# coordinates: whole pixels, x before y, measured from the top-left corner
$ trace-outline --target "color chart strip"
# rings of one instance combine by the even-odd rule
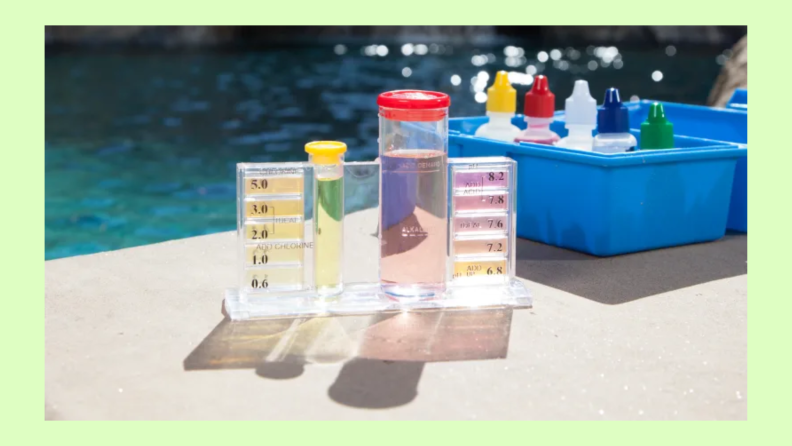
[[[481,276],[501,276],[507,274],[507,262],[505,258],[504,259],[492,260],[482,260],[462,261],[458,260],[454,262],[453,279],[461,278]]]
[[[257,291],[264,291],[271,288],[282,289],[299,289],[303,287],[304,277],[302,267],[284,267],[280,268],[246,269],[245,284],[246,288]]]
[[[481,236],[473,237],[459,237],[454,240],[454,254],[458,256],[461,255],[481,255],[490,256],[494,255],[505,256],[508,250],[508,241],[506,235],[482,237]]]
[[[508,209],[508,201],[509,199],[507,190],[495,192],[473,195],[456,195],[453,197],[454,203],[454,210],[457,212],[476,212],[499,211],[504,211]]]
[[[261,195],[284,194],[297,193],[302,194],[304,185],[304,180],[302,176],[290,176],[286,177],[271,177],[245,178],[244,185],[245,195]]]

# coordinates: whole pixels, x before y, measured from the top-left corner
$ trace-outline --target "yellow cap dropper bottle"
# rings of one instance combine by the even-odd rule
[[[341,295],[343,288],[342,272],[343,258],[344,181],[344,154],[348,148],[345,143],[333,141],[317,141],[306,144],[305,150],[309,155],[309,162],[313,164],[314,178],[313,196],[314,200],[313,225],[314,251],[314,284],[320,297],[325,298]]]
[[[511,85],[508,79],[508,73],[505,71],[500,71],[496,73],[493,85],[487,91],[487,104],[486,108],[488,112],[496,112],[509,113],[514,116],[516,109],[516,90]]]
[[[481,126],[475,133],[476,136],[505,141],[512,142],[516,136],[520,133],[520,129],[512,124],[511,121],[515,114],[516,108],[516,90],[510,85],[507,71],[500,71],[496,73],[493,85],[487,90],[487,103],[486,108],[489,119],[488,123]]]

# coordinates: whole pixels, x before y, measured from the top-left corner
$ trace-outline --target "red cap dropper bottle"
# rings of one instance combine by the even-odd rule
[[[551,131],[549,127],[552,122],[555,109],[555,95],[550,91],[547,78],[544,74],[535,77],[532,89],[525,94],[524,112],[527,128],[515,138],[515,142],[527,142],[552,145],[560,139],[556,133]]]

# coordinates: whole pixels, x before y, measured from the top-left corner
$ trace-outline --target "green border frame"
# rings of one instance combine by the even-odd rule
[[[0,108],[5,156],[2,180],[5,215],[3,222],[6,244],[3,256],[7,283],[4,330],[5,420],[12,427],[7,445],[45,441],[49,444],[138,444],[142,441],[161,443],[210,443],[244,441],[277,445],[298,442],[395,444],[420,438],[442,444],[522,443],[667,444],[670,442],[736,444],[781,438],[772,435],[789,410],[784,404],[789,395],[787,351],[789,302],[783,281],[791,263],[782,257],[790,242],[781,231],[787,227],[788,175],[783,169],[790,157],[785,137],[774,137],[785,130],[781,108],[787,103],[783,90],[788,60],[781,45],[789,38],[780,2],[728,2],[666,1],[662,3],[567,1],[561,3],[501,1],[496,3],[431,2],[406,0],[388,6],[358,1],[303,1],[291,3],[229,0],[222,3],[138,0],[134,2],[74,1],[34,1],[5,4],[0,37],[3,53]],[[210,24],[221,25],[365,25],[431,25],[488,24],[517,25],[669,24],[684,25],[721,24],[750,25],[754,81],[752,85],[750,127],[752,155],[749,168],[751,229],[748,253],[752,261],[751,352],[750,423],[647,425],[590,424],[583,429],[566,429],[553,424],[415,424],[407,430],[372,424],[324,424],[311,428],[290,423],[223,426],[193,423],[188,426],[50,423],[42,429],[22,429],[32,421],[43,421],[43,307],[41,273],[35,265],[42,260],[43,205],[32,197],[43,192],[43,137],[44,25],[189,25]]]

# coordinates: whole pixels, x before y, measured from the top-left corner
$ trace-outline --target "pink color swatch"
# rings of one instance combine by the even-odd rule
[[[457,216],[453,217],[453,226],[455,233],[476,232],[506,232],[509,226],[506,214],[502,215],[478,216]]]
[[[509,195],[505,192],[476,195],[458,195],[453,197],[454,205],[454,210],[460,212],[488,211],[493,210],[507,210]]]
[[[491,171],[473,171],[457,172],[454,176],[454,187],[467,189],[496,188],[501,187],[505,188],[509,185],[508,171],[497,170]]]
[[[454,255],[506,255],[508,250],[507,239],[506,235],[499,236],[467,238],[462,238],[454,240]]]

